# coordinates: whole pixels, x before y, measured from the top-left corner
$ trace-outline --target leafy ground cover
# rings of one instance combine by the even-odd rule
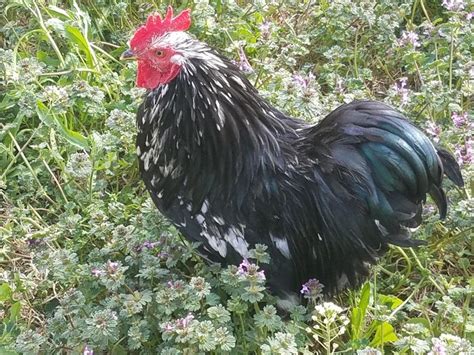
[[[463,170],[466,187],[459,190],[446,181],[450,205],[448,218],[440,223],[430,200],[425,207],[426,224],[416,232],[428,245],[415,250],[394,248],[380,262],[365,285],[327,301],[321,298],[321,286],[315,279],[302,286],[302,295],[309,305],[296,307],[284,318],[276,312],[275,301],[265,290],[265,277],[258,266],[269,261],[264,246],[258,246],[249,260],[225,269],[206,263],[156,211],[138,176],[134,143],[134,113],[144,92],[134,88],[135,64],[117,61],[133,31],[153,11],[163,12],[167,4],[157,1],[74,1],[0,0],[0,43],[0,293],[0,353],[166,354],[223,353],[293,354],[299,353],[418,354],[452,354],[473,352],[474,319],[472,309],[473,202],[472,127],[474,83],[473,30],[474,3],[470,0],[255,1],[201,0],[174,3],[176,9],[193,8],[192,33],[233,58],[269,101],[288,113],[314,122],[342,103],[359,98],[373,98],[393,104],[426,131],[439,144],[454,153]]]

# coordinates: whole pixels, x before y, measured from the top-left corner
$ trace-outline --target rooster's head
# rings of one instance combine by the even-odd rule
[[[138,61],[137,78],[136,83],[138,87],[153,89],[162,84],[166,84],[176,77],[179,73],[183,64],[188,56],[190,47],[194,41],[190,35],[185,32],[190,26],[191,22],[189,9],[183,11],[178,15],[173,18],[173,10],[170,6],[163,20],[159,14],[153,14],[148,17],[146,24],[138,28],[130,41],[130,48],[122,54],[121,59],[135,59]]]

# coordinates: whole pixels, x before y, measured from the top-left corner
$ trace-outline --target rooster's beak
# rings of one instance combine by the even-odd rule
[[[121,54],[120,59],[121,60],[135,60],[136,58],[136,56],[134,52],[130,49],[127,50]]]

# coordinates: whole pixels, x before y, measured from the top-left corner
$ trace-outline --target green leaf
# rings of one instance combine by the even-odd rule
[[[217,294],[213,293],[208,293],[210,294],[206,295],[206,304],[212,306],[214,306],[220,304],[220,298]]]
[[[366,282],[362,289],[361,294],[360,303],[359,301],[359,306],[362,312],[362,316],[365,317],[366,312],[370,299],[370,290],[371,292],[370,284],[367,282]]]
[[[10,320],[11,322],[15,322],[19,316],[21,308],[21,306],[20,302],[14,302],[10,308]]]
[[[355,340],[359,338],[360,331],[361,325],[361,311],[359,307],[354,307],[351,312],[351,328],[352,340]]]
[[[351,322],[352,336],[352,340],[356,340],[359,339],[361,330],[366,313],[367,309],[370,299],[370,285],[367,281],[361,290],[361,294],[358,306],[353,308],[351,314]]]
[[[90,69],[94,69],[97,65],[97,60],[95,54],[92,50],[88,41],[81,32],[78,28],[68,25],[65,26],[66,35],[72,42],[76,44],[79,48],[86,56],[86,61]]]
[[[56,16],[61,16],[66,19],[72,20],[73,19],[72,17],[67,11],[60,8],[56,6],[52,5],[51,5],[47,7],[50,11],[54,12]]]
[[[1,345],[0,348],[0,354],[5,355],[17,355],[19,354],[15,351],[10,349],[5,345]]]
[[[257,39],[255,35],[255,32],[251,31],[250,29],[243,26],[239,27],[238,27],[236,31],[234,33],[235,37],[240,38],[238,39],[244,40],[249,43],[255,43]]]
[[[377,327],[375,335],[370,344],[371,347],[378,347],[388,342],[393,342],[397,340],[398,340],[398,338],[395,332],[393,326],[386,322],[384,322],[377,326]]]
[[[221,15],[223,11],[222,0],[217,0],[215,4],[215,8],[216,14],[220,16]]]
[[[430,323],[426,318],[422,318],[416,317],[414,318],[410,318],[407,323],[421,324],[422,325],[427,329],[429,330],[431,327]]]
[[[403,303],[403,301],[397,297],[393,295],[387,295],[379,294],[379,302],[383,304],[388,306],[392,310],[396,309],[399,306]]]
[[[3,302],[11,300],[12,296],[12,291],[8,283],[2,283],[4,284],[0,285],[0,302]]]
[[[75,145],[83,149],[89,150],[89,146],[87,138],[78,132],[70,130],[64,126],[62,122],[59,121],[55,115],[51,114],[46,106],[39,100],[37,100],[37,109],[36,109],[39,119],[49,127],[57,130],[66,140]]]
[[[111,354],[114,355],[125,355],[129,353],[122,345],[118,344],[116,345],[114,345],[111,351]]]

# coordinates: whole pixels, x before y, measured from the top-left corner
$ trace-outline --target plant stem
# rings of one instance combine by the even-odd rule
[[[57,185],[64,200],[67,204],[69,202],[61,186],[61,185],[52,171],[47,163],[43,158],[42,161],[42,162],[50,174],[53,180],[56,184]]]
[[[457,29],[453,29],[451,33],[450,55],[449,60],[449,90],[452,90],[453,73],[453,69],[454,49],[454,37],[455,37],[457,33]]]
[[[430,24],[432,24],[432,22],[430,18],[424,3],[424,0],[420,0],[420,3],[423,13]]]
[[[11,133],[9,130],[8,133],[24,162],[30,171],[34,179],[38,185],[41,191],[44,195],[47,200],[53,204],[57,203],[49,196],[41,183],[32,167],[15,138]]]
[[[239,314],[239,318],[241,326],[242,336],[244,351],[245,352],[247,348],[247,344],[245,336],[245,330],[244,323],[243,319],[242,314]]]
[[[353,57],[354,63],[354,69],[355,77],[358,78],[359,78],[358,65],[357,56],[358,58],[358,40],[359,28],[358,26],[355,35],[354,53]]]
[[[431,275],[431,271],[422,265],[419,259],[413,249],[414,248],[410,248],[411,253],[415,259],[415,260],[417,264],[420,268],[421,269],[428,274],[427,277],[430,282],[441,292],[441,294],[445,295],[446,293],[438,284],[433,278]]]
[[[41,12],[36,3],[36,1],[32,1],[35,8],[35,9],[28,8],[30,7],[26,5],[27,7],[33,14],[37,19],[42,30],[48,39],[59,60],[60,60],[61,66],[64,66],[65,63],[64,58],[61,53],[56,43],[52,37],[46,26],[42,17]]]

